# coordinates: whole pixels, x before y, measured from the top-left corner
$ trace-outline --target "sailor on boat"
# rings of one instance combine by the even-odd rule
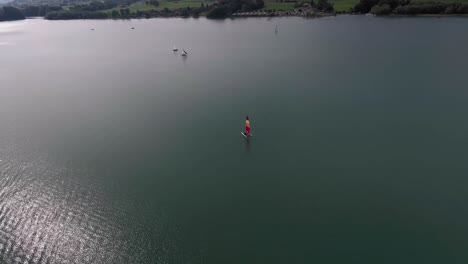
[[[246,116],[245,127],[245,131],[240,133],[246,138],[248,138],[253,136],[250,132],[251,130],[250,125],[250,121],[249,116]]]

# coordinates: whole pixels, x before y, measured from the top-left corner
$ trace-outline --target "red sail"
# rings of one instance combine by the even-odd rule
[[[245,132],[246,134],[250,134],[251,129],[250,126],[250,121],[248,115],[246,118],[246,125]]]

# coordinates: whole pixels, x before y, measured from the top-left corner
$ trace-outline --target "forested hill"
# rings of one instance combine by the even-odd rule
[[[18,9],[14,7],[6,6],[2,7],[0,7],[0,21],[4,21],[21,20],[25,18],[24,14]]]

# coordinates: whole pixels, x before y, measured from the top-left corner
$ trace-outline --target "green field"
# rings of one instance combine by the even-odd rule
[[[160,2],[159,6],[149,5],[148,5],[144,3],[136,3],[132,4],[128,7],[131,13],[135,13],[138,11],[163,10],[161,9],[167,8],[171,10],[190,7],[192,8],[196,7],[200,7],[203,2],[205,6],[210,4],[211,3],[200,0],[182,0],[180,1],[160,1]],[[122,9],[119,7],[111,9],[105,10],[105,12],[112,12],[112,10],[118,10]]]
[[[331,0],[328,2],[333,3],[335,11],[348,11],[356,5],[359,1],[360,0]]]
[[[358,0],[328,0],[331,1],[329,2],[334,4],[334,9],[337,11],[348,11],[353,7],[360,1]],[[286,11],[293,10],[294,8],[295,3],[289,3],[269,2],[265,2],[265,7],[261,10],[269,10]],[[461,0],[464,1],[468,1],[468,0]]]
[[[295,3],[285,3],[269,2],[265,2],[265,5],[263,9],[261,10],[269,10],[286,11],[293,10],[294,8]]]
[[[333,3],[335,11],[350,11],[350,9],[354,7],[359,1],[360,0],[331,0],[328,2]]]

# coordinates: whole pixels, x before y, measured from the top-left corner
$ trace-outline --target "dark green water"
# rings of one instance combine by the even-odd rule
[[[365,16],[339,16],[312,20],[294,18],[211,21],[203,19],[162,19],[119,21],[59,21],[29,20],[0,25],[0,262],[11,263],[466,263],[468,259],[468,95],[467,85],[468,51],[467,18],[377,18]],[[246,114],[251,117],[253,137],[248,143],[240,134]],[[190,54],[185,60],[172,52],[173,43]]]

